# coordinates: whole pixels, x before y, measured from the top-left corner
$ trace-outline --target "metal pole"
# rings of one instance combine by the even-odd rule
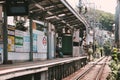
[[[3,8],[4,12],[4,21],[2,29],[3,29],[3,64],[7,64],[8,58],[8,46],[7,48],[8,42],[8,38],[7,25],[7,18],[6,9],[5,5],[3,6],[4,10]]]
[[[29,58],[30,56],[30,61],[33,61],[33,36],[32,23],[32,19],[30,15],[30,30],[29,28],[30,36],[30,51]]]
[[[120,13],[119,16],[119,20],[118,31],[118,39],[117,48],[120,48]]]
[[[48,28],[46,28],[47,30],[47,59],[49,59],[49,27],[48,23],[49,25],[48,21],[45,20],[44,22],[46,22],[43,24],[47,26],[44,26]]]
[[[47,28],[48,26],[47,31],[47,51],[48,57],[47,55],[48,59],[51,59],[51,48],[52,50],[51,43],[51,36],[52,38],[51,33],[50,28],[51,30],[50,26],[51,28],[51,24],[48,22],[47,26],[48,24]]]
[[[93,20],[94,18],[93,23],[93,55],[95,52],[95,3],[94,5],[94,11],[93,16],[94,14]]]
[[[93,27],[93,55],[95,52],[95,29]]]

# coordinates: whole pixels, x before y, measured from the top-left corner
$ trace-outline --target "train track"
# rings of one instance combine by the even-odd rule
[[[100,69],[99,70],[98,74],[96,75],[95,80],[100,80],[105,66],[106,66],[106,62],[108,62],[109,58],[106,58],[105,63],[102,64]]]
[[[104,57],[98,61],[91,66],[91,67],[86,70],[81,74],[74,79],[75,80],[88,80],[90,79],[86,79],[87,74],[89,77],[87,78],[92,77],[89,75],[93,74],[91,72],[96,72],[94,74],[96,75],[92,75],[93,78],[90,80],[100,80],[101,77],[105,66],[107,61],[111,58],[108,57]],[[98,67],[97,68],[97,69],[94,68]],[[99,64],[99,68],[98,66]]]

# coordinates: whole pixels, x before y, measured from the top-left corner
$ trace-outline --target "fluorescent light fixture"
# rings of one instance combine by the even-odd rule
[[[45,9],[49,9],[54,7],[53,4],[52,6],[46,7],[45,8]]]
[[[44,18],[48,20],[49,19],[56,18],[56,16],[51,16],[46,18]]]
[[[35,4],[35,6],[43,10],[45,10],[41,5],[37,4]],[[49,11],[46,12],[50,15],[52,15],[54,14]]]
[[[67,24],[65,25],[69,26],[71,25]]]
[[[73,27],[69,25],[71,24],[65,24],[68,26],[71,28]]]
[[[44,8],[38,4],[35,4],[35,6],[43,10],[44,10]]]
[[[53,15],[53,13],[49,11],[46,12],[50,15]]]
[[[63,20],[60,22],[65,23],[67,23]]]
[[[41,5],[37,4],[35,4],[35,6],[43,10],[45,10]],[[46,12],[50,15],[52,15],[54,14],[49,11]]]
[[[51,16],[46,18],[44,18],[48,20],[49,19],[55,18],[59,20],[60,20],[60,18],[56,16]]]
[[[65,14],[60,14],[57,16],[61,17],[65,16]]]
[[[60,20],[60,18],[56,16],[55,18],[59,20]]]

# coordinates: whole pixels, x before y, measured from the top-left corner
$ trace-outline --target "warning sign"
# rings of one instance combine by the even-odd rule
[[[47,41],[46,37],[43,37],[43,38],[42,42],[45,47],[47,45]]]

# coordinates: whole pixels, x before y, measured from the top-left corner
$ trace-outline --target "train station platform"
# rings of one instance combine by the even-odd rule
[[[48,76],[49,80],[53,80],[53,78],[56,78],[62,79],[62,78],[67,76],[71,74],[83,66],[86,65],[87,61],[87,57],[85,56],[81,57],[77,57],[61,58],[54,59],[42,61],[36,61],[30,62],[18,63],[10,64],[0,65],[0,80],[4,80],[13,78],[26,75],[37,73],[45,71],[48,71]],[[54,75],[56,72],[57,74],[58,75]],[[60,76],[58,73],[61,73]],[[57,80],[59,79],[55,79]],[[69,72],[66,72],[67,71]]]

